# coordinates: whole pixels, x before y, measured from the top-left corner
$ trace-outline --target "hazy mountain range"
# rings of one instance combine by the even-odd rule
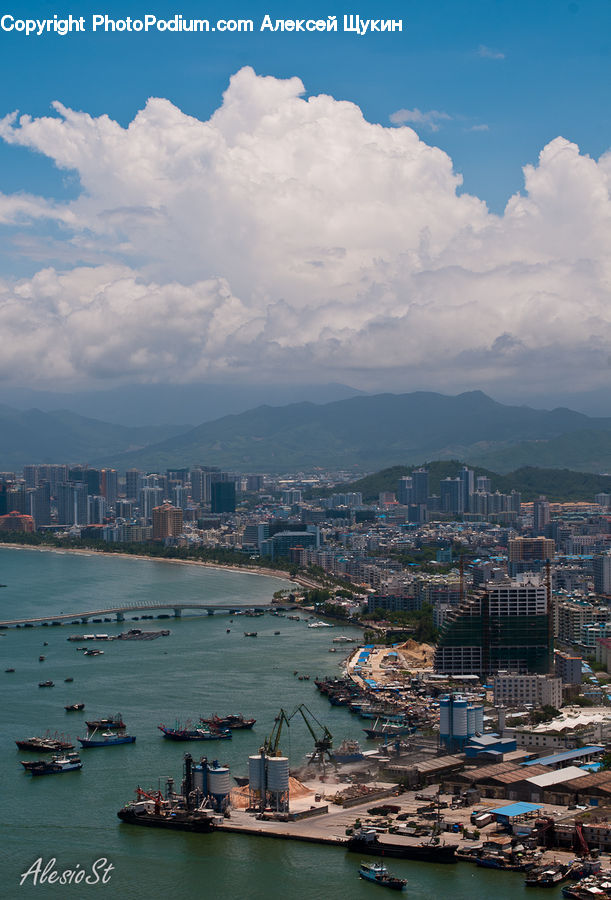
[[[370,471],[397,464],[412,464],[434,459],[462,459],[498,472],[508,472],[523,465],[570,468],[588,472],[611,471],[611,418],[594,418],[562,407],[550,411],[500,404],[477,390],[452,397],[427,391],[404,394],[359,395],[324,403],[302,402],[279,406],[265,405],[196,425],[130,426],[105,422],[66,411],[17,410],[7,406],[0,407],[0,470],[20,469],[24,463],[69,461],[154,471],[173,466],[208,464],[238,471],[286,471],[324,467]]]

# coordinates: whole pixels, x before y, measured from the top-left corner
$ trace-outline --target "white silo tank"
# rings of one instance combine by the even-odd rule
[[[224,796],[229,794],[231,789],[229,770],[227,767],[215,767],[217,768],[208,767],[208,793],[215,796]]]
[[[475,729],[476,733],[480,734],[484,734],[484,707],[480,705],[475,707]]]
[[[467,738],[467,719],[468,715],[467,711],[468,707],[467,701],[463,699],[455,699],[453,705],[452,720],[452,733],[455,738]]]
[[[198,790],[202,792],[204,791],[204,773],[203,768],[201,764],[193,765],[192,773],[193,783],[193,789]]]
[[[289,790],[289,761],[287,757],[269,757],[267,760],[267,790],[271,792],[278,793],[284,792]]]
[[[467,733],[468,737],[472,737],[475,733],[476,729],[476,714],[475,707],[471,706],[468,706],[467,711]]]
[[[252,791],[259,791],[263,789],[265,785],[264,769],[265,761],[260,755],[251,755],[248,760],[249,788]]]
[[[450,734],[450,700],[446,697],[440,699],[439,703],[440,719],[440,738],[448,737]]]

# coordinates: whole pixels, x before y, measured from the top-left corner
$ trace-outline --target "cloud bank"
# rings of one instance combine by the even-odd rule
[[[611,153],[593,161],[561,136],[542,149],[537,165],[524,167],[524,192],[511,198],[502,217],[492,215],[478,198],[458,193],[462,182],[447,154],[425,143],[410,127],[385,127],[367,122],[357,106],[323,95],[305,98],[301,80],[260,77],[246,67],[233,76],[219,108],[207,122],[188,116],[165,99],[151,98],[126,129],[106,116],[95,118],[55,103],[55,115],[40,118],[12,115],[0,120],[0,139],[47,155],[60,168],[77,174],[81,188],[78,198],[64,203],[26,194],[0,195],[0,223],[19,232],[20,252],[49,263],[30,279],[0,281],[0,379],[57,386],[125,381],[269,380],[343,380],[362,388],[455,390],[513,384],[523,389],[593,388],[608,382],[611,329],[611,221],[609,196]]]

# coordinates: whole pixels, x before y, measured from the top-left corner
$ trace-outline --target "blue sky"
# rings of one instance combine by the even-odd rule
[[[611,186],[611,0],[410,0],[367,7],[265,3],[150,5],[141,2],[53,6],[32,0],[13,13],[25,19],[84,14],[88,32],[36,37],[0,32],[0,379],[62,390],[157,382],[338,381],[366,390],[486,390],[499,399],[578,404],[577,395],[609,397]],[[95,11],[116,19],[141,16],[254,19],[254,33],[91,33],[90,18]],[[262,18],[323,18],[346,14],[403,21],[403,32],[369,34],[260,32]]]
[[[432,0],[410,0],[358,8],[362,17],[402,18],[405,26],[402,35],[304,35],[255,32],[249,35],[87,34],[31,38],[0,33],[0,113],[16,109],[35,116],[48,114],[52,100],[98,115],[106,113],[126,125],[151,95],[166,97],[189,114],[205,119],[219,104],[230,75],[247,63],[260,74],[301,77],[308,93],[326,93],[358,103],[368,121],[388,124],[390,114],[401,108],[444,111],[449,116],[435,133],[425,126],[415,126],[423,138],[447,151],[464,177],[464,189],[484,199],[494,211],[501,211],[510,195],[523,186],[521,166],[534,161],[543,146],[559,134],[578,144],[583,152],[597,157],[611,146],[611,3],[607,0]],[[273,17],[324,16],[356,11],[357,6],[311,2],[303,4],[236,2],[231,4],[86,3],[51,6],[60,15],[102,11],[115,18],[152,12],[160,17],[180,12],[185,16],[253,18],[256,26],[266,12]],[[66,180],[47,162],[6,146],[0,157],[0,190],[24,189],[60,193]],[[38,18],[48,14],[49,3],[20,4],[18,15]]]

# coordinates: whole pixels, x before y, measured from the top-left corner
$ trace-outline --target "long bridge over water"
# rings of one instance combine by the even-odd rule
[[[135,602],[130,604],[117,605],[109,608],[80,612],[64,613],[22,618],[0,621],[0,628],[7,628],[13,626],[30,626],[48,624],[52,625],[73,624],[86,624],[92,619],[102,619],[114,616],[118,622],[123,622],[127,614],[157,610],[172,611],[174,617],[179,618],[184,610],[194,610],[202,614],[212,615],[219,610],[232,614],[244,613],[248,610],[264,611],[272,608],[270,603],[253,606],[238,606],[230,604],[207,604],[192,602],[173,602],[165,603]]]

